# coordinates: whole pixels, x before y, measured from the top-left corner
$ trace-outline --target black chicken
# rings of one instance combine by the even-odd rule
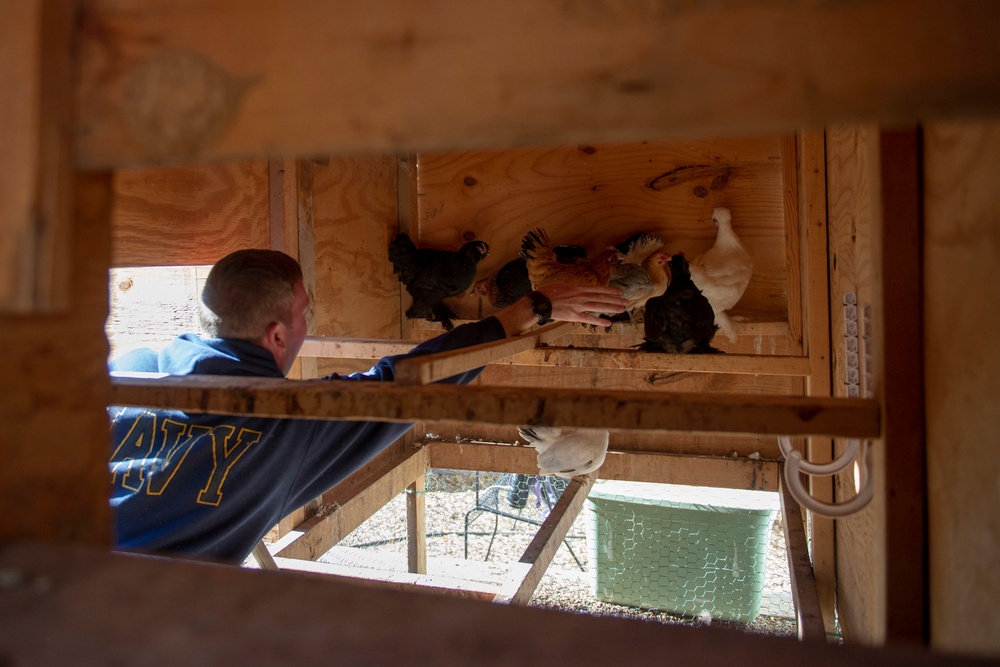
[[[644,324],[644,342],[636,346],[647,351],[677,354],[690,353],[722,353],[710,344],[717,330],[714,311],[706,298],[692,281],[688,262],[682,253],[671,256],[669,263],[672,276],[664,295],[648,299],[645,305]]]
[[[469,289],[475,278],[478,263],[488,255],[489,249],[488,244],[480,240],[468,241],[457,252],[417,247],[406,233],[399,233],[389,245],[388,257],[393,266],[393,271],[405,286],[412,299],[412,304],[406,312],[407,317],[413,319],[420,318],[440,322],[446,331],[453,328],[452,318],[456,317],[453,311],[443,303],[444,299],[461,295]]]
[[[472,293],[486,296],[493,307],[503,308],[512,304],[532,290],[528,275],[526,259],[519,257],[504,264],[500,269],[475,283]],[[582,246],[561,245],[554,248],[557,260],[561,263],[573,263],[578,259],[586,259],[586,251]]]

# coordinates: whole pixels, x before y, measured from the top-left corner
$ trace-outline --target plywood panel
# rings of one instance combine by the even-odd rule
[[[314,164],[314,182],[316,273],[315,318],[317,335],[347,337],[399,338],[399,284],[388,261],[387,249],[397,225],[396,162],[393,156],[366,156],[347,158],[333,158]],[[330,372],[331,364],[320,363],[321,372]]]
[[[234,250],[245,248],[270,248],[268,217],[268,166],[266,160],[217,165],[168,168],[129,169],[116,172],[114,181],[115,201],[113,220],[113,249],[112,266],[163,266],[208,265]]]
[[[619,2],[613,0],[481,3],[446,0],[302,0],[292,3],[215,0],[184,4],[184,12],[168,0],[118,0],[88,3],[83,19],[78,142],[83,167],[117,167],[138,161],[236,159],[246,156],[444,150],[521,145],[546,141],[619,141],[680,134],[771,133],[847,119],[916,120],[940,114],[996,112],[1000,107],[1000,9],[993,0],[884,0],[812,2]]]
[[[925,130],[926,189],[925,302],[925,352],[931,588],[931,640],[934,647],[997,656],[1000,652],[1000,574],[995,555],[1000,552],[1000,455],[996,436],[1000,429],[1000,358],[993,343],[1000,339],[1000,320],[995,309],[1000,299],[1000,191],[1000,122],[966,124],[930,123]]]
[[[781,139],[775,138],[662,140],[620,144],[549,145],[529,149],[420,155],[418,176],[419,240],[428,245],[456,250],[466,239],[478,237],[490,243],[490,256],[480,264],[478,276],[484,277],[518,255],[522,236],[533,227],[543,227],[554,244],[582,245],[592,254],[641,230],[659,233],[670,252],[684,252],[691,260],[714,244],[716,231],[710,215],[715,207],[726,206],[733,212],[733,227],[754,259],[754,275],[741,301],[730,311],[736,318],[787,321],[786,313]],[[490,305],[472,297],[462,300],[458,313],[470,317],[494,312]]]

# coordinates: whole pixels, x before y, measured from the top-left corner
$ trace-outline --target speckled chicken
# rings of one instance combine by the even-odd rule
[[[678,354],[693,353],[715,353],[722,352],[710,344],[718,328],[714,321],[714,312],[708,300],[695,285],[691,279],[688,263],[683,254],[673,254],[669,262],[671,276],[669,284],[662,296],[651,298],[646,303],[644,313],[644,342],[637,346],[646,351]]]
[[[538,451],[537,460],[540,475],[554,475],[565,478],[569,478],[598,470],[605,460],[609,441],[609,431],[599,429],[564,429],[557,427],[534,426],[518,428],[518,433],[526,440],[527,444]]]
[[[457,316],[442,300],[458,296],[468,291],[475,278],[478,263],[488,255],[489,249],[488,244],[480,240],[468,241],[458,252],[427,248],[417,248],[406,233],[399,233],[389,245],[388,256],[394,270],[412,298],[412,304],[406,312],[407,317],[413,319],[421,318],[441,323],[445,331],[453,328],[452,319]]]
[[[591,258],[573,263],[564,264],[559,261],[554,249],[550,244],[546,232],[540,228],[527,233],[522,239],[521,256],[526,262],[529,279],[533,290],[543,285],[554,283],[563,283],[600,286],[604,287],[608,285],[612,271],[623,259],[623,254],[614,247],[609,247]]]
[[[715,315],[715,322],[730,342],[736,342],[738,337],[733,322],[726,311],[733,307],[744,294],[752,275],[752,260],[733,230],[731,223],[731,211],[722,207],[714,209],[712,218],[718,231],[715,245],[708,251],[690,263],[691,278],[711,304]]]

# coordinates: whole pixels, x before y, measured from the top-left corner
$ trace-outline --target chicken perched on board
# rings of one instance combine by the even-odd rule
[[[612,270],[623,260],[623,254],[612,246],[592,257],[572,263],[564,263],[560,262],[554,248],[550,245],[546,232],[540,228],[527,233],[522,239],[521,256],[526,262],[529,280],[533,290],[543,285],[554,283],[565,283],[606,287],[610,281]]]
[[[399,233],[389,245],[388,256],[394,270],[412,298],[412,304],[406,312],[407,317],[413,319],[421,318],[442,323],[444,330],[451,330],[453,326],[452,319],[456,317],[453,311],[443,303],[444,299],[461,295],[469,289],[475,279],[478,263],[488,255],[489,247],[484,241],[476,240],[465,243],[459,251],[453,251],[417,247],[406,233]]]
[[[694,353],[717,353],[722,352],[709,344],[718,329],[714,321],[714,312],[708,300],[695,285],[691,279],[688,263],[683,254],[673,254],[669,262],[671,277],[665,292],[662,296],[651,298],[646,302],[644,316],[644,342],[636,346],[647,351],[677,354]]]
[[[620,289],[628,301],[624,312],[609,316],[612,321],[631,320],[637,303],[646,301],[652,294],[655,286],[649,271],[643,264],[653,253],[663,247],[663,239],[651,232],[640,232],[614,245],[623,256],[622,262],[612,270],[608,286]]]
[[[527,444],[538,451],[537,460],[540,475],[554,475],[565,478],[570,478],[597,470],[605,460],[609,439],[609,431],[599,429],[564,429],[557,427],[536,426],[530,427],[518,427],[518,433],[526,440]]]
[[[731,212],[726,208],[715,208],[712,218],[718,231],[715,245],[708,251],[691,262],[690,269],[692,279],[711,304],[715,314],[715,322],[730,342],[736,342],[737,336],[733,322],[726,311],[733,307],[743,295],[751,278],[752,268],[752,260],[733,230],[731,223]]]
[[[653,286],[648,293],[630,302],[626,310],[630,315],[631,321],[641,321],[645,307],[649,299],[663,295],[668,287],[671,279],[670,272],[668,266],[671,255],[667,252],[658,251],[649,256],[642,265],[650,277]]]
[[[528,293],[532,288],[528,275],[527,262],[523,257],[518,257],[505,264],[499,269],[485,278],[479,280],[473,285],[472,293],[485,296],[492,305],[499,308],[509,306]],[[561,263],[574,263],[578,260],[586,258],[586,251],[582,246],[561,245],[554,248],[557,261]]]

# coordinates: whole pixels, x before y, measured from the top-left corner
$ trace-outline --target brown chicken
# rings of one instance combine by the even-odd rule
[[[623,253],[613,247],[609,247],[590,259],[582,260],[578,263],[566,264],[559,262],[556,252],[550,244],[546,232],[540,228],[528,232],[522,240],[521,255],[526,261],[529,280],[533,289],[552,283],[564,283],[600,286],[608,286],[613,269],[624,259]]]

